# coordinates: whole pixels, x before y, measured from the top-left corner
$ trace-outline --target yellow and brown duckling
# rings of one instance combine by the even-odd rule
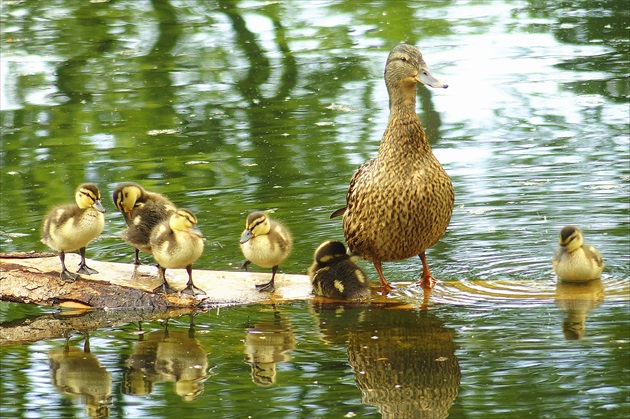
[[[155,288],[154,292],[172,293],[177,291],[170,287],[165,275],[166,269],[186,268],[188,275],[188,281],[186,287],[180,292],[191,295],[202,295],[206,293],[195,286],[192,279],[192,264],[201,256],[204,246],[202,232],[197,228],[198,220],[191,211],[184,209],[179,209],[166,220],[155,227],[150,237],[150,244],[153,256],[158,264],[159,274],[163,284]]]
[[[61,280],[77,280],[79,276],[68,271],[65,265],[65,252],[80,250],[81,259],[77,273],[89,275],[99,273],[86,265],[85,252],[87,244],[100,235],[104,228],[104,214],[107,210],[102,206],[100,192],[97,186],[91,183],[86,183],[79,186],[75,194],[76,204],[63,205],[52,209],[44,218],[41,242],[59,252],[62,270],[60,276]]]
[[[420,83],[436,88],[449,87],[431,75],[418,49],[411,45],[399,44],[390,52],[386,64],[384,76],[389,95],[390,115],[387,127],[382,138],[377,157],[362,164],[352,177],[346,199],[346,207],[333,213],[330,218],[343,214],[343,230],[350,252],[372,262],[378,272],[384,292],[393,289],[383,275],[381,267],[382,262],[406,259],[415,255],[419,256],[423,265],[423,273],[419,282],[426,290],[436,285],[426,261],[425,252],[441,238],[450,222],[454,201],[454,191],[450,178],[432,152],[416,111],[416,85]]]
[[[253,263],[264,268],[272,268],[272,276],[270,282],[263,284],[257,284],[256,288],[260,291],[274,292],[275,288],[274,282],[276,273],[279,265],[284,262],[291,252],[292,246],[292,237],[289,231],[280,223],[270,218],[263,212],[254,212],[248,215],[246,222],[246,227],[241,236],[240,241],[240,246],[246,260],[243,266],[247,271],[248,264]]]
[[[123,240],[135,248],[135,264],[140,265],[139,254],[140,250],[147,253],[151,253],[150,239],[152,230],[155,226],[168,219],[177,209],[175,205],[165,197],[157,193],[147,191],[138,184],[130,182],[125,182],[118,185],[113,194],[113,200],[116,206],[123,214],[128,227],[123,231],[122,236]]]
[[[574,226],[567,226],[561,230],[558,242],[560,246],[552,260],[553,267],[559,279],[566,281],[587,281],[600,278],[600,276],[604,267],[604,263],[601,255],[595,247],[584,244],[581,230]]]
[[[347,253],[344,244],[338,241],[326,241],[317,248],[314,255],[314,262],[308,270],[308,274],[312,284],[314,295],[331,298],[349,300],[368,300],[371,295],[369,285],[369,281],[363,270],[353,262],[351,258]]]

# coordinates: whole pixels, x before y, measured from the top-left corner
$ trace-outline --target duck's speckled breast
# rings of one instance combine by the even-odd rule
[[[377,158],[361,166],[354,175],[348,195],[346,211],[344,215],[344,235],[351,251],[369,260],[390,261],[404,259],[422,253],[443,235],[450,221],[454,202],[454,193],[451,181],[426,142],[419,121],[416,126],[406,124],[405,129],[399,129],[396,137],[389,126],[384,136]]]

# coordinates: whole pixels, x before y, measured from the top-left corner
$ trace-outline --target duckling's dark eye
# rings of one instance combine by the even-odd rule
[[[405,57],[401,57],[401,61],[406,62],[407,62],[407,58]]]

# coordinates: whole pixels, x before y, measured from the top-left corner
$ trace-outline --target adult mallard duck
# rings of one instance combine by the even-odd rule
[[[584,244],[581,230],[574,226],[567,226],[561,230],[558,242],[560,246],[552,260],[553,267],[559,279],[566,281],[587,281],[599,278],[604,267],[602,256],[595,247]]]
[[[253,263],[264,268],[272,268],[272,276],[270,281],[264,284],[257,284],[256,287],[259,291],[265,291],[272,292],[275,290],[274,279],[279,265],[286,260],[292,249],[292,237],[288,230],[280,223],[270,218],[263,212],[254,212],[248,215],[246,222],[246,227],[241,236],[240,241],[240,247],[246,259],[243,266],[247,271],[248,264]]]
[[[87,244],[101,234],[104,228],[104,217],[105,209],[100,202],[101,196],[98,187],[91,183],[86,183],[79,186],[75,194],[76,204],[69,204],[57,207],[51,210],[44,219],[42,233],[42,243],[59,252],[62,270],[60,276],[61,280],[77,280],[79,276],[68,271],[65,265],[65,252],[80,250],[81,259],[77,273],[81,273],[89,275],[99,273],[86,265],[85,252]]]
[[[123,214],[128,227],[122,232],[122,239],[135,248],[135,264],[140,265],[139,254],[139,249],[147,253],[151,253],[150,238],[152,230],[155,226],[168,219],[176,210],[176,206],[169,200],[165,197],[157,193],[147,191],[138,184],[130,182],[125,182],[118,185],[113,194],[113,200],[116,206]]]
[[[381,263],[405,259],[415,255],[419,256],[423,265],[423,274],[418,284],[430,290],[435,284],[426,261],[425,251],[440,239],[450,222],[454,201],[454,191],[450,178],[432,152],[416,112],[416,85],[420,83],[436,88],[449,87],[432,76],[418,49],[408,44],[399,44],[390,53],[386,63],[384,76],[389,95],[390,114],[388,124],[382,138],[377,157],[362,164],[352,177],[347,195],[346,207],[333,213],[330,218],[343,214],[343,228],[345,238],[351,252],[372,262],[377,270],[384,292],[393,289],[382,273]]]
[[[150,244],[153,256],[158,264],[159,275],[163,283],[152,291],[157,292],[172,293],[176,291],[168,285],[165,274],[166,269],[186,268],[188,275],[188,283],[181,293],[192,295],[205,295],[204,291],[194,286],[192,278],[192,264],[201,256],[204,247],[203,236],[197,226],[198,220],[191,211],[184,209],[179,209],[166,220],[155,227],[150,237]]]
[[[338,241],[326,241],[317,248],[314,255],[314,262],[307,272],[312,284],[314,295],[337,299],[352,300],[366,300],[370,298],[371,294],[369,286],[369,280],[361,268],[353,262],[351,258],[347,253],[344,244]]]

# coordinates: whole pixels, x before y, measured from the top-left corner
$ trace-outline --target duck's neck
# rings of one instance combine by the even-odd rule
[[[431,148],[426,139],[425,133],[416,112],[416,89],[415,83],[396,89],[388,89],[390,94],[390,114],[388,124],[382,139],[379,151],[379,159],[386,159],[388,158],[399,159],[403,157],[408,161],[414,158],[412,156],[420,156],[432,153]]]

